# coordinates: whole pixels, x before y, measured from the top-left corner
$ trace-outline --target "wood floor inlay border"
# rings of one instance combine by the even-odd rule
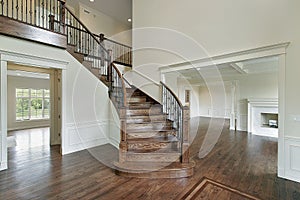
[[[235,199],[256,200],[262,200],[258,198],[241,191],[233,188],[205,177],[204,177],[189,190],[189,191],[182,195],[179,195],[177,199],[184,200],[205,199],[209,200],[216,199]]]

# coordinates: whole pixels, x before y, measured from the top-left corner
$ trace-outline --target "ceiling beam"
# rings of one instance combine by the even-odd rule
[[[286,43],[282,43],[266,46],[261,47],[237,52],[215,56],[207,58],[199,59],[187,62],[180,63],[161,67],[160,69],[161,73],[165,73],[175,71],[185,70],[194,68],[194,69],[203,67],[219,65],[220,64],[231,63],[235,63],[248,60],[266,57],[272,56],[276,56],[281,55],[286,53],[286,49],[290,43],[288,42],[284,42]]]
[[[241,74],[247,74],[247,71],[243,69],[243,65],[239,63],[232,63],[229,65]]]

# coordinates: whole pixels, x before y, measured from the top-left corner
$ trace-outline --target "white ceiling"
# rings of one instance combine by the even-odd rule
[[[132,0],[94,0],[94,2],[90,2],[90,0],[68,0],[67,3],[69,5],[76,8],[79,2],[87,6],[97,10],[120,21],[127,23],[130,23],[126,20],[129,18],[132,18]]]

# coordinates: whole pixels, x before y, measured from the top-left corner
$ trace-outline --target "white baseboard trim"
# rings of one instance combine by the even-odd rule
[[[8,169],[8,167],[7,162],[0,162],[0,171],[2,171]]]
[[[112,145],[118,149],[119,149],[119,141],[115,140],[117,139],[111,138],[110,137],[110,141],[109,141],[111,145]]]
[[[222,118],[226,119],[230,119],[230,117],[226,116],[218,116],[204,115],[201,115],[197,116],[192,116],[195,117],[200,117],[211,118],[215,118],[219,119]]]
[[[258,136],[267,137],[278,138],[278,133],[276,134],[270,134],[264,133],[266,134],[254,133],[252,131],[252,134]]]

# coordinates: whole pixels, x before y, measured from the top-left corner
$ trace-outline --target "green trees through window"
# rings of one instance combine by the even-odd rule
[[[20,89],[22,88],[16,88],[16,120],[22,120],[43,119],[49,119],[50,113],[50,91],[46,89],[30,89],[26,88]]]

